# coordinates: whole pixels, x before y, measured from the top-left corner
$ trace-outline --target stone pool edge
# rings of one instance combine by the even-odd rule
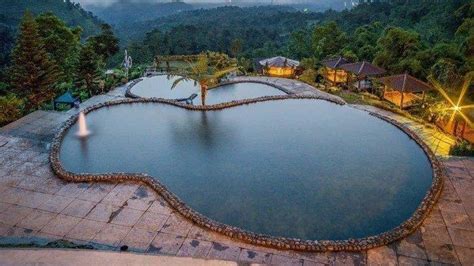
[[[49,158],[51,167],[54,173],[63,180],[74,182],[137,182],[146,184],[158,193],[179,213],[199,226],[238,240],[251,244],[284,250],[307,251],[361,251],[389,244],[407,236],[418,228],[430,212],[437,200],[441,192],[445,176],[440,163],[434,154],[422,140],[412,131],[402,124],[390,118],[374,113],[368,112],[373,116],[381,119],[399,128],[415,141],[423,150],[430,161],[433,171],[433,179],[431,187],[412,216],[396,228],[380,234],[363,238],[343,240],[303,240],[291,238],[276,237],[251,232],[215,221],[195,211],[157,180],[146,174],[124,173],[91,174],[87,173],[78,174],[67,171],[62,167],[59,159],[61,143],[69,128],[75,124],[78,118],[78,114],[71,117],[63,124],[53,139]],[[159,103],[172,105],[190,110],[201,111],[219,110],[247,104],[276,100],[295,99],[315,99],[324,100],[343,105],[336,101],[316,96],[290,95],[280,95],[276,96],[267,96],[206,106],[187,105],[176,101],[156,98],[122,99],[98,104],[84,109],[85,114],[101,108],[120,104],[139,103]]]
[[[249,81],[245,80],[230,80],[232,81],[228,81],[217,84],[219,85],[209,87],[208,90],[216,89],[223,86],[228,85],[230,85],[240,83],[254,83],[267,85],[279,90],[289,95],[293,95],[296,94],[292,91],[288,89],[283,86],[268,82],[257,80],[253,80]],[[140,82],[143,81],[143,77],[138,79],[134,80],[130,83],[125,92],[125,96],[129,98],[137,99],[146,98],[152,98],[150,97],[143,97],[135,94],[131,91],[135,85],[136,85]],[[166,74],[157,74],[147,77],[164,76],[168,74]],[[329,97],[325,100],[329,100],[334,102],[338,100],[335,99],[329,99]],[[338,104],[344,104],[346,103],[341,100]]]

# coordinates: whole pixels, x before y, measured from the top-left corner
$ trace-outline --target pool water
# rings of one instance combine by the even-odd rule
[[[143,98],[149,98],[178,99],[187,98],[194,93],[198,94],[198,97],[194,99],[193,104],[197,105],[201,105],[200,87],[195,85],[193,81],[184,81],[173,89],[171,89],[173,82],[179,77],[175,76],[160,75],[155,77],[146,78],[132,87],[131,92],[133,94]],[[239,100],[256,98],[264,96],[283,95],[287,94],[273,86],[257,83],[244,82],[246,83],[235,83],[214,88],[207,90],[206,105],[210,105]]]
[[[123,104],[100,109],[87,114],[87,121],[92,134],[85,140],[76,139],[77,124],[68,131],[61,146],[60,159],[66,170],[78,173],[134,172],[151,174],[195,210],[214,220],[254,232],[277,236],[315,240],[335,240],[370,236],[393,229],[410,217],[421,202],[432,182],[432,169],[429,160],[417,143],[393,125],[348,106],[341,106],[321,100],[305,99],[287,99],[239,106],[219,111],[190,111],[174,106],[156,103],[143,103]]]

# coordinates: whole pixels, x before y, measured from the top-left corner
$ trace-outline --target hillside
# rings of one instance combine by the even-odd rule
[[[279,41],[279,36],[287,35],[296,28],[306,27],[310,23],[319,19],[321,13],[307,13],[299,12],[294,8],[287,6],[265,6],[247,7],[243,8],[234,6],[225,6],[209,9],[201,9],[183,12],[153,20],[121,25],[117,30],[118,34],[124,43],[141,40],[145,37],[146,33],[156,29],[163,31],[170,31],[176,28],[182,28],[187,26],[191,26],[196,29],[196,34],[202,34],[216,37],[225,34],[227,39],[232,39],[238,37],[246,38],[251,43],[254,33],[263,34],[263,38],[269,36],[277,42]]]
[[[73,3],[68,0],[10,0],[0,0],[0,71],[9,61],[9,55],[15,41],[16,31],[22,17],[25,11],[28,10],[36,15],[46,12],[51,12],[62,19],[69,26],[79,26],[83,29],[82,38],[85,39],[100,32],[100,26],[103,22],[96,17],[91,13],[86,11],[78,4]]]
[[[27,9],[34,14],[38,14],[46,12],[52,12],[66,22],[67,26],[80,26],[83,30],[83,36],[85,37],[97,34],[100,30],[100,25],[102,22],[95,16],[91,13],[84,10],[79,4],[73,3],[69,0],[20,0],[22,1],[14,0],[0,0],[0,23],[16,28],[20,21],[24,13]]]
[[[301,58],[301,53],[295,53],[289,51],[292,33],[296,39],[300,35],[306,44],[304,49],[305,58],[311,54],[311,47],[307,47],[315,27],[334,20],[347,37],[353,38],[357,29],[377,22],[380,28],[373,37],[360,37],[371,47],[376,47],[378,38],[385,27],[398,27],[415,32],[419,35],[423,45],[429,48],[435,44],[452,40],[465,15],[458,9],[470,0],[454,0],[447,2],[412,2],[408,4],[399,2],[384,2],[360,5],[350,10],[339,11],[329,10],[322,12],[304,12],[289,6],[225,7],[187,11],[153,20],[123,25],[117,29],[123,45],[127,45],[132,48],[138,61],[149,61],[154,54],[192,54],[207,50],[231,53],[233,41],[239,47],[240,55],[250,58],[266,57],[276,54],[282,54]],[[368,60],[372,59],[376,51],[372,49],[370,56],[363,56]],[[351,46],[350,39],[348,41],[341,46]],[[334,50],[329,53],[337,53],[340,51]],[[349,50],[358,50],[356,46]]]
[[[182,2],[172,3],[160,3],[144,2],[138,4],[129,0],[122,0],[111,5],[103,6],[105,5],[89,5],[84,8],[93,13],[103,20],[110,24],[115,25],[127,24],[142,21],[152,20],[157,18],[174,14],[184,11],[193,9],[193,6]]]

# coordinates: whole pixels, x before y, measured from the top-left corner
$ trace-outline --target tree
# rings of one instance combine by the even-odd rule
[[[30,111],[35,109],[45,102],[53,99],[55,95],[55,86],[58,80],[59,74],[58,68],[49,57],[46,51],[38,30],[38,26],[30,12],[26,12],[22,20],[20,27],[20,31],[17,42],[12,54],[12,59],[13,63],[10,70],[11,79],[11,83],[16,93],[22,97],[26,97],[26,110]]]
[[[12,48],[14,46],[15,40],[13,30],[12,28],[6,25],[2,24],[0,24],[0,71],[5,66],[9,64],[10,60],[9,56]]]
[[[75,64],[76,64],[80,46],[80,37],[82,30],[81,28],[70,28],[66,26],[66,24],[52,13],[48,12],[37,17],[36,21],[38,25],[39,33],[43,41],[45,49],[51,59],[55,61],[58,66],[59,66],[65,80],[72,81],[74,68]]]
[[[348,45],[349,45],[352,51],[354,51],[358,58],[363,60],[372,61],[377,51],[377,41],[380,37],[383,30],[382,24],[378,22],[374,22],[374,23],[367,25],[362,26],[357,28],[354,33]]]
[[[231,54],[234,58],[238,56],[242,50],[243,46],[242,43],[243,41],[241,39],[237,38],[232,41],[231,44],[230,50]]]
[[[313,30],[312,41],[312,46],[314,53],[315,57],[320,60],[327,56],[334,55],[339,55],[341,51],[347,43],[347,37],[345,33],[338,26],[336,22],[330,22],[317,27]]]
[[[94,48],[94,52],[101,57],[104,62],[107,62],[108,59],[119,51],[119,40],[115,37],[113,32],[111,26],[107,24],[101,24],[101,34],[94,36],[89,38],[88,41],[92,46]]]
[[[291,56],[298,59],[307,58],[312,56],[311,49],[311,41],[310,34],[307,32],[303,30],[299,30],[294,32],[293,32],[290,37],[288,44],[288,48],[290,56]]]
[[[96,54],[94,47],[90,43],[86,43],[82,48],[79,55],[79,60],[76,72],[76,82],[80,87],[85,88],[88,92],[90,96],[95,95],[98,91],[98,84],[101,73],[101,66],[102,62],[100,56]]]
[[[394,73],[402,73],[407,71],[414,75],[422,69],[422,62],[417,59],[417,54],[422,47],[419,34],[396,27],[392,27],[387,29],[377,43],[377,47],[379,51],[376,55],[374,59],[375,64],[388,70]]]
[[[175,75],[180,76],[174,82],[171,88],[173,89],[179,84],[184,81],[193,80],[199,84],[201,92],[201,101],[202,105],[206,105],[207,90],[210,84],[214,84],[217,83],[219,78],[229,73],[238,69],[237,67],[233,66],[220,69],[214,66],[209,67],[209,58],[207,54],[200,54],[200,55],[196,63],[188,62],[189,68],[186,72],[181,72],[171,73],[171,75]]]
[[[244,58],[246,57],[241,57],[238,61],[239,68],[242,72],[246,74],[253,71],[252,60],[250,59]]]
[[[13,94],[8,94],[5,96],[0,96],[0,106],[3,108],[0,108],[0,126],[6,125],[7,124],[21,117],[22,113],[23,100],[22,100],[18,98]]]

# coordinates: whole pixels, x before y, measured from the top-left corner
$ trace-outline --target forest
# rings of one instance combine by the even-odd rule
[[[119,41],[114,35],[111,27],[107,24],[101,24],[98,34],[90,36],[83,42],[83,31],[81,27],[68,27],[64,21],[49,11],[36,16],[26,10],[19,25],[15,44],[9,56],[8,65],[2,69],[0,85],[0,126],[12,121],[22,116],[38,109],[51,109],[52,100],[66,91],[70,91],[82,99],[105,92],[119,83],[122,76],[104,78],[105,63],[113,55],[119,51]]]
[[[381,2],[360,5],[353,9],[339,12],[329,10],[322,13],[296,11],[289,7],[253,7],[249,8],[225,7],[214,9],[189,11],[147,22],[148,26],[154,29],[145,34],[142,40],[127,45],[138,62],[150,62],[155,54],[193,54],[207,50],[224,52],[234,56],[250,59],[282,55],[301,60],[310,59],[316,64],[325,57],[341,55],[353,60],[365,60],[373,62],[395,73],[408,72],[423,79],[433,72],[438,76],[445,75],[444,79],[454,73],[462,74],[473,68],[473,4],[466,0],[455,0],[446,2],[419,1],[407,2],[403,1]],[[140,26],[135,29],[136,39],[140,39]]]

